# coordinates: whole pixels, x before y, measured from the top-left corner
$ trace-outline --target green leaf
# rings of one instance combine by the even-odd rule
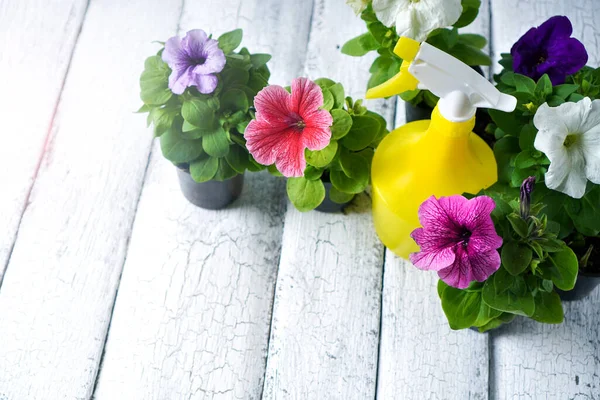
[[[539,96],[543,99],[552,94],[553,90],[552,82],[547,74],[544,74],[538,81],[535,90],[535,94]]]
[[[338,109],[343,107],[345,102],[345,94],[343,86],[339,83],[337,83],[327,88],[331,93],[333,95],[334,103],[333,108],[334,108]]]
[[[486,46],[487,42],[487,39],[483,36],[476,34],[470,34],[466,33],[468,34],[460,34],[459,37],[459,43],[463,43],[472,46],[476,48],[481,49]]]
[[[224,157],[229,153],[230,142],[227,133],[221,126],[217,126],[215,130],[203,136],[202,142],[204,151],[208,154],[214,157]]]
[[[350,130],[347,135],[342,138],[341,141],[342,145],[353,151],[359,151],[367,147],[379,133],[381,127],[379,121],[373,117],[364,115],[365,116],[356,116],[352,117],[353,122]]]
[[[321,150],[317,151],[313,151],[306,149],[305,154],[307,163],[315,167],[322,168],[328,166],[335,156],[338,149],[338,144],[336,140],[332,140],[327,147]]]
[[[342,138],[347,135],[351,128],[353,122],[352,118],[348,113],[348,112],[342,109],[335,109],[330,112],[333,118],[333,124],[331,127],[332,136],[332,140],[338,140]]]
[[[219,161],[219,165],[216,173],[214,177],[214,180],[220,181],[224,181],[233,177],[237,175],[236,171],[232,169],[230,165],[226,161],[224,158],[220,158]]]
[[[530,263],[533,255],[531,249],[525,245],[514,242],[507,242],[502,248],[501,256],[502,264],[509,273],[515,276],[520,274],[526,270]]]
[[[332,185],[329,191],[329,196],[330,198],[334,203],[341,204],[349,203],[354,197],[356,195],[349,193],[345,193],[340,191],[333,186]]]
[[[323,105],[320,108],[328,111],[331,110],[334,105],[334,98],[332,94],[329,90],[330,89],[324,89],[322,88],[323,97],[324,101]]]
[[[516,113],[506,113],[501,111],[490,109],[488,111],[490,116],[496,125],[505,132],[510,135],[515,136],[522,130],[524,124]]]
[[[283,176],[277,169],[275,164],[268,166],[267,169],[270,174],[274,176],[280,177],[284,177]],[[251,170],[250,167],[249,170]]]
[[[219,164],[218,159],[213,157],[207,157],[190,163],[190,173],[193,179],[197,182],[205,182],[211,180],[215,175],[217,171]]]
[[[560,297],[556,292],[552,292],[538,291],[535,296],[535,311],[531,317],[533,319],[539,322],[551,324],[559,324],[563,322],[564,318],[564,314]]]
[[[555,95],[565,100],[572,94],[576,92],[579,88],[579,85],[573,84],[564,84],[560,85],[554,86],[553,90]]]
[[[323,169],[320,169],[310,165],[308,165],[305,170],[304,173],[304,177],[309,180],[313,180],[320,179],[324,171]]]
[[[336,82],[328,78],[319,78],[314,81],[321,89],[326,89],[336,84]]]
[[[360,193],[368,186],[369,180],[369,166],[366,159],[355,153],[350,153],[346,151],[342,151],[340,154],[340,161],[341,171],[333,170],[330,177],[333,185],[339,190],[346,193],[351,193],[355,194]]]
[[[521,216],[515,213],[511,214],[507,215],[507,219],[508,219],[513,229],[517,234],[523,238],[527,238],[528,236],[528,226],[527,222],[520,217]]]
[[[246,94],[242,91],[238,89],[229,89],[221,95],[220,101],[221,111],[241,111],[246,112],[249,106],[248,101]]]
[[[240,28],[235,30],[222,34],[218,39],[219,48],[226,54],[228,54],[232,52],[241,44],[243,36],[243,32]]]
[[[453,46],[451,51],[452,55],[467,64],[473,66],[477,65],[486,66],[491,66],[491,58],[486,54],[479,49],[479,48],[461,43],[458,43],[454,46]]]
[[[542,271],[546,271],[550,273],[550,276],[555,286],[560,289],[566,291],[573,289],[578,275],[578,261],[577,257],[571,248],[565,247],[562,251],[558,252],[550,253],[544,261],[538,266]]]
[[[182,116],[188,123],[196,127],[204,129],[211,129],[214,125],[215,112],[208,103],[197,98],[193,98],[185,101],[182,106]]]
[[[537,160],[532,156],[531,151],[527,150],[529,151],[524,151],[518,154],[514,160],[515,166],[516,167],[520,169],[523,169],[528,168],[537,164]]]
[[[229,147],[229,151],[225,158],[230,167],[238,173],[241,174],[246,170],[249,164],[249,157],[247,151],[239,145],[233,145]]]
[[[442,308],[448,320],[451,329],[455,330],[468,328],[473,326],[479,315],[482,301],[480,292],[472,292],[448,286],[443,291],[441,299],[442,304]]]
[[[511,159],[518,153],[520,152],[519,142],[516,137],[506,136],[496,142],[494,146],[494,154],[497,161],[498,169],[498,181],[501,182],[506,183],[510,182],[513,169],[510,164]],[[490,110],[490,116],[492,110]]]
[[[537,130],[533,124],[530,123],[522,127],[519,137],[519,145],[522,150],[534,150],[534,144],[535,138],[537,134]]]
[[[174,109],[155,107],[150,110],[150,115],[152,118],[154,126],[154,133],[156,137],[161,136],[165,131],[171,127],[178,112],[178,110]]]
[[[171,71],[167,64],[163,61],[159,55],[148,57],[145,61],[145,68],[140,77],[140,86],[141,90],[140,97],[145,104],[154,105],[163,105],[174,95],[168,87],[168,78]]]
[[[271,55],[267,54],[252,54],[250,57],[251,62],[254,68],[259,68],[263,66],[268,63],[272,57]]]
[[[489,306],[497,310],[526,316],[530,316],[534,313],[535,307],[534,299],[532,293],[528,291],[527,286],[523,277],[510,275],[504,268],[500,268],[495,274],[486,281],[482,293],[484,302]]]
[[[499,317],[495,318],[485,325],[479,327],[479,332],[483,333],[489,331],[489,330],[497,328],[504,324],[509,323],[515,318],[515,314],[506,313],[502,313]]]
[[[364,55],[373,50],[377,50],[379,48],[379,44],[370,32],[366,33],[352,39],[344,44],[341,50],[342,53],[351,56],[359,57]]]
[[[288,197],[292,203],[299,211],[304,212],[312,210],[318,206],[325,199],[325,188],[321,180],[309,180],[302,177],[297,178],[289,178],[286,185]]]
[[[569,198],[565,203],[565,208],[568,214],[571,218],[577,230],[587,236],[596,236],[600,231],[600,186],[594,184],[593,188],[580,199],[575,199]]]
[[[231,87],[235,85],[244,86],[248,84],[250,75],[249,71],[239,68],[229,68],[222,71],[221,75],[224,87]]]
[[[164,157],[175,164],[189,162],[196,159],[203,153],[202,140],[191,140],[187,139],[182,136],[180,128],[174,124],[171,128],[166,131],[160,138],[161,149]]]
[[[535,81],[528,77],[520,74],[514,74],[514,80],[516,87],[517,91],[520,92],[527,93],[532,95],[535,94],[536,85]]]

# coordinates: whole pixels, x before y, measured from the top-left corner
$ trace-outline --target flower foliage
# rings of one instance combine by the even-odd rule
[[[169,39],[157,54],[146,59],[144,70],[140,78],[141,98],[144,104],[139,111],[148,113],[148,125],[153,124],[155,137],[159,137],[163,155],[174,164],[189,171],[194,180],[201,182],[212,180],[226,180],[246,170],[258,171],[262,168],[247,151],[243,134],[253,115],[251,110],[256,94],[268,84],[270,73],[266,64],[271,56],[264,54],[252,54],[245,48],[235,52],[242,42],[242,30],[236,30],[223,34],[216,41],[200,30],[192,30],[182,39],[175,37]]]
[[[552,64],[558,68],[554,71],[548,66],[536,66],[538,72],[544,70],[535,80],[512,69],[524,67],[526,61],[525,45],[537,39],[543,44],[553,43],[551,37],[572,40],[570,24],[565,24],[563,17],[554,17],[551,22],[527,33],[513,49],[521,59],[516,63],[511,54],[503,54],[500,63],[504,68],[495,78],[499,91],[517,97],[517,109],[511,113],[488,110],[492,121],[486,130],[491,138],[498,167],[498,183],[480,193],[494,199],[496,206],[492,214],[496,230],[503,240],[500,268],[484,282],[472,282],[466,289],[454,288],[443,281],[439,281],[438,290],[444,311],[452,329],[478,327],[482,332],[511,321],[517,315],[526,316],[543,323],[560,323],[564,319],[561,301],[556,289],[565,291],[573,289],[580,268],[599,267],[589,259],[600,232],[600,186],[598,180],[600,129],[600,111],[597,106],[600,95],[600,69],[583,66],[568,70],[561,64]],[[551,72],[556,78],[558,71],[563,75],[562,80],[552,81]],[[533,37],[544,32],[549,33],[543,40]]]
[[[269,164],[269,171],[275,175],[301,175],[292,177],[287,180],[287,193],[293,205],[300,211],[311,211],[324,201],[326,193],[324,182],[330,182],[332,186],[328,194],[332,201],[343,204],[351,201],[355,195],[364,191],[370,182],[370,168],[375,148],[388,132],[385,119],[378,114],[367,110],[360,99],[356,101],[346,96],[342,85],[326,78],[315,79],[320,96],[315,95],[312,85],[300,85],[304,80],[296,81],[290,89],[291,95],[282,92],[283,88],[264,89],[269,98],[266,110],[270,110],[280,100],[279,104],[285,104],[286,100],[290,102],[281,113],[277,110],[278,115],[271,115],[271,123],[266,120],[267,115],[261,115],[262,99],[257,97],[257,117],[248,128],[246,133],[249,147],[258,160]],[[319,129],[326,125],[328,136],[316,131],[311,132],[303,139],[297,132],[287,131],[290,122],[297,125],[299,117],[306,112],[308,116],[306,127],[312,126],[314,121]],[[296,167],[292,168],[293,174],[289,174],[289,162],[276,162],[280,155],[286,156],[289,149],[294,149],[294,160],[301,160],[302,174],[297,174]],[[301,98],[309,99],[306,110],[295,109],[294,93],[302,86],[309,90]],[[302,148],[304,155],[296,154],[296,140],[308,140]],[[261,129],[266,131],[267,136],[255,142],[255,137]],[[322,104],[321,110],[314,110],[315,97],[317,103]],[[274,131],[278,138],[271,143],[269,137]],[[325,112],[328,116],[327,120],[316,113]],[[286,138],[287,134],[293,138]]]
[[[361,17],[366,24],[368,32],[346,42],[342,48],[342,53],[350,56],[361,57],[372,51],[376,51],[378,55],[371,66],[369,71],[371,75],[367,87],[371,88],[385,82],[397,74],[402,63],[402,59],[392,52],[400,37],[394,28],[386,26],[384,22],[377,17],[374,7],[378,4],[374,2],[362,10]],[[459,34],[458,29],[467,26],[473,22],[477,16],[481,4],[481,0],[461,0],[462,13],[458,19],[451,28],[441,28],[433,30],[427,37],[427,42],[436,47],[452,55],[471,66],[484,66],[491,65],[491,58],[482,51],[488,42],[483,36],[472,34]],[[402,99],[415,105],[424,103],[433,109],[439,99],[429,91],[416,90],[401,94]],[[418,3],[426,3],[422,1]]]

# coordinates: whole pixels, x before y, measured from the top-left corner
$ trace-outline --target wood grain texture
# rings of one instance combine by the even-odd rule
[[[379,371],[377,394],[377,399],[488,399],[488,334],[482,334],[469,330],[453,331],[449,328],[436,291],[437,274],[418,270],[407,261],[395,256],[388,250],[386,257],[383,292],[383,303]]]
[[[490,385],[490,395],[495,399],[559,399],[596,400],[600,398],[600,314],[597,309],[600,302],[600,288],[596,288],[590,297],[579,301],[564,303],[565,321],[560,325],[547,325],[524,319],[519,319],[497,331],[492,332],[493,346],[492,361],[493,373]]]
[[[264,399],[365,399],[374,397],[375,392],[383,248],[373,231],[369,199],[364,195],[349,215],[320,213],[315,211],[302,214],[289,205],[285,220],[281,259],[276,292],[264,394]],[[343,83],[348,94],[356,98],[363,97],[369,75],[368,69],[374,57],[353,58],[341,54],[339,50],[345,41],[366,31],[365,25],[343,1],[318,0],[315,4],[305,75],[313,79],[325,76]],[[380,101],[368,103],[369,107],[383,114],[389,121],[393,119],[393,103]]]
[[[383,285],[381,334],[377,398],[381,400],[422,398],[441,399],[488,399],[488,337],[471,331],[452,331],[449,327],[437,294],[437,275],[418,270],[407,261],[386,250]],[[461,31],[480,34],[489,39],[489,3],[483,0],[479,15],[473,24]],[[399,100],[395,119],[396,127],[406,123],[403,101]]]
[[[157,48],[149,41],[175,31],[178,13],[162,0],[92,3],[89,7],[52,128],[53,132],[27,207],[0,293],[0,396],[10,400],[32,399],[89,398],[93,387],[134,215],[149,154],[151,140],[144,128],[140,116],[133,113],[139,106],[138,79],[145,57]]]
[[[0,94],[0,108],[3,119],[3,137],[0,149],[0,228],[0,283],[10,255],[21,219],[52,122],[72,53],[86,9],[86,0],[61,1],[28,0],[24,1],[0,1]]]
[[[567,1],[539,0],[492,0],[493,28],[493,39],[494,59],[499,61],[501,53],[508,53],[515,42],[531,27],[538,26],[552,16],[557,15],[566,15],[573,22],[573,37],[582,41],[586,48],[589,56],[588,65],[595,67],[600,66],[600,32],[598,26],[600,19],[600,3],[596,0],[575,0]],[[496,63],[494,71],[499,72],[500,66]]]
[[[194,207],[185,200],[180,192],[174,167],[162,158],[160,150],[156,145],[142,195],[116,304],[103,363],[95,395],[95,399],[259,399],[262,393],[274,291],[281,246],[285,205],[285,181],[263,173],[246,175],[246,185],[241,197],[231,208],[216,212]],[[304,63],[297,54],[305,54],[312,8],[311,2],[289,2],[284,6],[278,1],[216,1],[209,2],[185,3],[180,32],[200,27],[217,35],[240,26],[244,31],[244,44],[253,52],[267,52],[273,54],[273,80],[283,83],[293,78]]]
[[[541,399],[600,399],[600,314],[597,309],[600,298],[600,290],[596,289],[593,295],[584,300],[563,304],[566,316],[563,325],[550,326],[519,318],[509,325],[491,333],[493,341],[492,364],[493,372],[490,384],[490,394],[495,399]],[[509,51],[512,45],[529,27],[538,25],[553,15],[566,15],[572,20],[574,31],[573,36],[583,41],[589,55],[588,65],[596,67],[600,64],[600,29],[597,24],[600,19],[600,2],[588,0],[563,2],[523,0],[493,1],[494,29],[494,47],[497,53]]]

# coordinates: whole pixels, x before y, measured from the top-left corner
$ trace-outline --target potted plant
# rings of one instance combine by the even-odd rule
[[[474,34],[460,34],[457,29],[468,26],[476,19],[481,4],[481,0],[434,0],[435,7],[428,4],[406,0],[387,1],[383,0],[346,0],[365,21],[368,32],[352,39],[343,45],[341,52],[350,56],[361,57],[372,51],[376,51],[378,56],[370,67],[371,76],[368,82],[368,89],[387,81],[399,72],[403,60],[393,52],[400,36],[407,36],[421,42],[424,41],[450,54],[474,68],[483,75],[481,67],[491,65],[491,58],[482,51],[488,41],[483,36]],[[403,93],[400,97],[405,101],[406,122],[423,119],[430,119],[431,113],[439,99],[429,91],[419,89]],[[482,121],[483,115],[478,115],[478,120]],[[481,133],[483,129],[475,129]]]
[[[312,81],[306,78],[293,79],[291,87],[268,86],[257,95],[255,102],[256,112],[255,119],[250,122],[244,134],[249,151],[259,163],[269,167],[269,171],[275,175],[287,177],[287,193],[292,203],[300,211],[318,210],[326,212],[338,212],[358,194],[363,192],[369,184],[371,163],[375,148],[387,132],[385,119],[378,114],[367,110],[360,100],[356,101],[346,96],[342,85],[326,78]]]
[[[176,166],[182,193],[192,204],[209,209],[221,209],[232,202],[240,195],[243,184],[243,175],[246,169],[253,171],[261,169],[246,149],[243,133],[252,116],[252,108],[255,95],[268,84],[270,73],[266,64],[271,57],[266,54],[252,54],[245,48],[235,52],[242,40],[242,31],[238,29],[224,34],[216,40],[200,29],[189,31],[182,39],[176,36],[169,39],[155,55],[147,58],[140,78],[141,98],[144,104],[139,111],[148,113],[147,123],[154,125],[154,135],[159,138],[163,156]]]
[[[564,317],[561,301],[583,298],[600,283],[600,260],[598,253],[600,220],[600,69],[585,67],[588,57],[583,44],[571,37],[572,27],[568,18],[558,16],[527,32],[502,59],[503,70],[496,78],[499,90],[517,97],[517,109],[511,113],[489,111],[494,123],[487,128],[495,137],[494,151],[498,167],[498,183],[473,197],[430,198],[421,205],[420,221],[423,226],[413,232],[412,236],[421,249],[410,257],[417,268],[437,271],[441,279],[437,288],[442,306],[452,329],[476,328],[483,332],[509,322],[518,314],[545,323],[561,323]],[[561,57],[563,51],[569,51],[569,57]]]

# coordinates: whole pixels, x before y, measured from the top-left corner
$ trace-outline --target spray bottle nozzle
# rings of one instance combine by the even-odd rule
[[[388,97],[409,90],[420,88],[427,89],[440,98],[438,105],[441,115],[450,121],[457,122],[465,121],[473,117],[477,108],[490,108],[508,112],[514,111],[516,104],[516,99],[512,96],[501,93],[489,82],[470,67],[454,57],[426,43],[421,44],[409,38],[401,37],[393,52],[404,60],[399,73],[386,82],[367,91],[366,98],[373,98]]]

